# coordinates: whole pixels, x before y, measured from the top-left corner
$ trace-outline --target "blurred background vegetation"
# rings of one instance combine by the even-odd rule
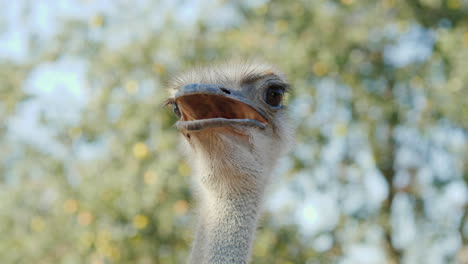
[[[468,98],[468,0],[409,0],[225,1],[196,0],[192,1],[146,0],[132,1],[68,0],[14,1],[0,0],[0,226],[0,263],[185,263],[192,237],[194,203],[189,184],[190,170],[177,147],[180,140],[174,127],[175,116],[161,105],[166,98],[165,84],[172,75],[196,65],[232,58],[262,58],[277,65],[286,72],[294,89],[289,101],[291,115],[298,126],[297,143],[292,152],[280,162],[275,182],[269,192],[265,215],[261,221],[253,255],[253,263],[468,263]]]

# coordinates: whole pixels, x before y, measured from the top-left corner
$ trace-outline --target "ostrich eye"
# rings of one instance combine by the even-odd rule
[[[174,102],[173,105],[173,111],[178,118],[182,117],[181,116],[181,113],[179,108],[177,104],[177,103]]]
[[[273,107],[277,107],[281,105],[282,100],[284,92],[284,90],[281,86],[276,85],[268,87],[265,93],[265,102],[269,105]]]

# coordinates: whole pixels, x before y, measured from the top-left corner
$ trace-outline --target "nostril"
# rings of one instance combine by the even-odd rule
[[[220,90],[227,94],[231,94],[231,92],[227,89],[223,87],[221,88],[220,89]]]

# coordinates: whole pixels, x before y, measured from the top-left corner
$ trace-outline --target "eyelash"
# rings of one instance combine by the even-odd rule
[[[276,89],[276,87],[282,90],[283,92],[283,94],[285,94],[289,91],[289,87],[288,85],[283,83],[271,82],[272,83],[267,83],[264,88],[264,91],[267,91],[265,90],[275,87]]]
[[[175,102],[176,101],[172,98],[167,99],[166,101],[164,101],[163,105],[166,106],[170,106],[174,104]]]

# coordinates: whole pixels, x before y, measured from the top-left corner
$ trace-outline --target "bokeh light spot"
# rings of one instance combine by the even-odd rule
[[[257,15],[262,16],[266,14],[268,10],[268,6],[265,4],[257,8],[256,9],[255,11]]]
[[[93,216],[90,212],[86,211],[82,211],[84,212],[80,212],[78,216],[78,223],[83,226],[87,226],[91,223],[93,219]]]
[[[461,4],[461,0],[448,0],[447,2],[447,6],[451,9],[457,9],[461,8],[462,2]]]
[[[385,0],[383,3],[385,8],[391,8],[395,6],[395,0]]]
[[[149,221],[147,216],[140,214],[138,215],[136,215],[133,219],[133,224],[135,228],[139,229],[143,229],[148,225]]]
[[[72,214],[76,212],[78,208],[78,201],[73,199],[69,199],[65,201],[63,207],[66,212]]]
[[[280,20],[278,21],[277,21],[275,26],[277,31],[280,32],[285,32],[288,28],[288,22],[285,20]]]
[[[349,5],[353,4],[354,1],[352,0],[341,0],[341,2],[345,5]]]
[[[346,135],[347,131],[347,125],[345,123],[341,122],[335,125],[334,131],[335,135],[342,137],[342,136]]]
[[[190,168],[186,165],[188,164],[183,163],[180,163],[179,167],[178,165],[178,173],[183,176],[188,176],[190,173]]]
[[[304,207],[302,212],[304,219],[305,219],[310,222],[315,222],[316,220],[316,214],[314,208],[311,206],[307,206],[305,207]]]
[[[313,65],[313,69],[312,69],[315,75],[316,74],[318,76],[322,76],[326,74],[326,72],[327,74],[329,69],[327,65],[321,62],[318,62]]]
[[[91,260],[91,264],[104,264],[103,257],[96,255],[94,256],[93,256]]]
[[[110,248],[110,256],[112,260],[116,261],[120,259],[120,251],[118,247],[113,246],[113,247]]]
[[[138,83],[134,80],[130,80],[125,83],[125,87],[126,91],[130,94],[136,94],[138,91]]]
[[[36,216],[32,218],[30,222],[30,228],[35,232],[42,232],[45,228],[45,223],[42,217],[38,216]]]
[[[155,183],[156,183],[157,177],[156,173],[153,171],[149,171],[151,170],[144,172],[144,180],[145,184],[151,185]]]
[[[94,241],[94,237],[93,233],[89,232],[84,232],[79,238],[80,245],[84,248],[87,249],[91,247]]]
[[[155,63],[153,66],[153,71],[158,74],[164,74],[166,72],[166,68],[163,64]]]
[[[146,144],[142,142],[139,142],[133,145],[133,153],[135,157],[139,159],[143,159],[147,157],[149,152],[148,148]]]
[[[90,22],[92,26],[97,27],[102,27],[104,24],[104,17],[101,15],[96,15],[92,17]]]
[[[82,135],[82,129],[78,127],[73,127],[74,128],[70,128],[68,131],[69,136],[74,139],[77,138]]]
[[[179,200],[174,204],[173,208],[175,212],[176,213],[180,215],[185,214],[188,210],[189,207],[187,201],[183,200]]]

